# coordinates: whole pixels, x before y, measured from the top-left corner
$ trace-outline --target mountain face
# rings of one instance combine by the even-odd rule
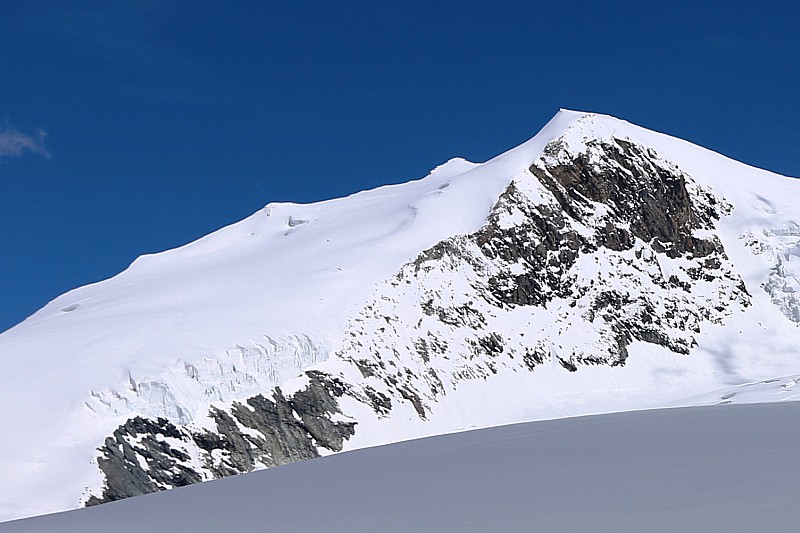
[[[794,180],[743,165],[696,146],[606,116],[562,111],[533,139],[481,165],[453,159],[423,179],[313,205],[271,204],[251,217],[185,247],[140,259],[115,278],[67,293],[0,338],[0,355],[3,359],[9,441],[0,466],[5,475],[2,519],[101,503],[361,447],[475,427],[562,416],[680,404],[730,403],[741,387],[769,388],[768,401],[793,399],[794,378],[774,379],[798,374],[800,225],[794,218],[800,187]]]

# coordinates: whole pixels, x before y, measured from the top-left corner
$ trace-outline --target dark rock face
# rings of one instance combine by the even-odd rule
[[[602,154],[601,163],[590,164],[591,153],[579,154],[565,161],[558,142],[549,146],[545,154],[558,159],[552,164],[535,163],[529,170],[556,200],[557,205],[533,205],[513,182],[504,193],[484,229],[476,237],[485,258],[513,263],[522,261],[529,266],[527,273],[510,275],[504,272],[489,281],[493,296],[506,305],[541,305],[555,297],[568,298],[573,292],[570,276],[564,276],[581,254],[590,254],[602,248],[618,252],[633,250],[638,239],[656,253],[662,253],[670,257],[710,258],[701,264],[711,270],[720,269],[724,251],[717,237],[699,238],[694,235],[695,230],[713,231],[714,222],[720,215],[717,198],[701,190],[693,200],[687,187],[687,177],[674,170],[658,166],[653,159],[655,155],[626,141],[617,140],[614,144],[590,143],[590,148]],[[502,228],[498,222],[502,212],[520,209],[526,218],[524,223]],[[594,233],[590,238],[576,229],[578,224],[587,226]],[[597,206],[602,206],[607,214],[598,221],[596,216]]]
[[[589,154],[579,154],[568,163],[544,167],[533,165],[529,169],[554,196],[565,213],[576,220],[583,221],[585,213],[593,211],[592,202],[606,205],[613,214],[606,224],[596,229],[595,238],[597,244],[618,251],[632,249],[635,237],[651,245],[655,251],[674,258],[687,253],[695,257],[703,257],[722,251],[718,240],[697,238],[692,234],[695,229],[713,229],[712,222],[720,216],[714,208],[717,202],[713,195],[707,193],[698,201],[693,201],[687,188],[687,177],[670,169],[657,165],[654,161],[655,154],[624,140],[617,140],[613,143],[589,142]],[[590,165],[591,151],[599,151],[605,156],[603,165]],[[555,145],[548,150],[552,154],[559,148]],[[626,225],[615,224],[613,219]]]
[[[678,354],[688,355],[703,324],[719,323],[735,309],[749,305],[749,294],[713,233],[715,221],[727,213],[727,206],[653,152],[624,140],[590,141],[576,154],[561,140],[553,141],[526,174],[512,181],[498,199],[483,228],[472,235],[455,236],[432,246],[375,289],[375,297],[348,323],[348,340],[336,357],[362,378],[356,381],[316,370],[306,371],[307,386],[288,396],[279,387],[223,409],[211,408],[212,428],[177,427],[163,419],[132,418],[105,440],[98,463],[107,480],[104,492],[87,500],[89,505],[320,456],[318,450],[340,451],[356,430],[356,421],[339,406],[342,398],[366,406],[376,419],[402,417],[426,422],[435,414],[435,404],[466,381],[489,380],[501,372],[532,372],[549,361],[566,372],[578,372],[587,365],[624,366],[636,342],[659,346]]]
[[[354,434],[356,422],[331,421],[334,415],[341,414],[337,400],[347,392],[348,387],[338,379],[317,371],[308,371],[308,386],[287,399],[279,388],[274,389],[271,400],[260,394],[247,400],[246,404],[236,403],[228,410],[212,408],[210,414],[216,424],[215,431],[194,431],[186,427],[178,428],[164,419],[153,420],[137,417],[120,426],[101,448],[98,463],[105,477],[105,487],[102,495],[89,497],[87,506],[185,485],[205,480],[252,471],[258,467],[270,467],[319,456],[318,447],[340,452],[344,441]],[[203,466],[193,462],[191,452],[199,459]]]
[[[156,491],[163,487],[178,487],[201,481],[201,475],[185,465],[190,457],[183,451],[170,445],[164,438],[181,439],[184,434],[164,418],[152,420],[136,416],[118,428],[105,442],[101,449],[103,454],[97,461],[106,478],[107,484],[102,497],[92,496],[85,505],[89,506]]]
[[[653,298],[643,295],[633,298],[629,292],[602,288],[602,284],[583,286],[567,273],[582,254],[592,254],[603,248],[613,252],[634,251],[635,259],[616,256],[622,265],[643,273],[642,263],[653,262],[656,255],[693,260],[697,266],[685,271],[687,278],[714,283],[724,278],[738,278],[732,271],[720,241],[712,234],[714,222],[726,211],[714,195],[698,188],[691,194],[689,177],[660,163],[654,153],[622,139],[612,143],[588,142],[587,152],[569,156],[557,141],[548,147],[542,159],[528,169],[557,201],[558,209],[551,205],[531,205],[513,183],[507,190],[477,240],[484,255],[491,260],[499,258],[511,263],[524,263],[527,267],[525,273],[502,272],[488,280],[492,295],[505,306],[544,305],[554,298],[581,300],[588,296],[590,301],[584,318],[591,322],[599,317],[607,323],[613,340],[607,357],[579,357],[590,364],[604,361],[619,365],[627,356],[627,346],[634,340],[657,344],[686,355],[695,340],[667,335],[666,329],[698,331],[697,321],[710,318],[711,313],[686,314],[674,298],[664,300],[665,312],[659,312]],[[674,276],[668,278],[649,272],[644,282],[655,285],[669,294],[676,289],[691,293],[691,284]],[[526,221],[504,229],[498,222],[503,208],[523,210]],[[750,299],[741,280],[737,279],[737,286],[730,296],[746,306]],[[578,226],[591,230],[591,237]],[[699,230],[709,236],[697,237]],[[574,371],[574,364],[564,366]]]
[[[487,281],[490,294],[501,304],[509,306],[530,306],[543,305],[554,297],[567,297],[570,293],[570,284],[566,273],[574,264],[582,249],[591,251],[584,238],[571,228],[563,212],[550,206],[533,205],[513,182],[501,196],[484,229],[473,237],[485,260],[510,264],[526,263],[528,272],[518,273],[502,270]],[[525,222],[502,228],[499,220],[504,211],[510,213],[512,209],[521,211]]]

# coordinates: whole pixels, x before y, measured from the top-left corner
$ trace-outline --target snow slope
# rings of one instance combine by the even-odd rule
[[[658,160],[675,167],[733,207],[713,228],[753,300],[747,308],[734,308],[720,323],[703,326],[689,357],[650,344],[633,343],[625,367],[587,367],[572,375],[556,365],[543,366],[531,374],[501,372],[490,384],[473,380],[448,393],[440,408],[423,421],[413,418],[410,405],[392,415],[391,423],[374,421],[361,405],[350,405],[362,428],[344,447],[348,449],[469,428],[544,418],[669,405],[696,394],[800,372],[800,304],[793,294],[800,274],[800,185],[795,180],[753,168],[691,144],[606,116],[562,110],[531,140],[481,165],[453,158],[423,179],[311,205],[271,204],[246,219],[178,249],[139,258],[119,276],[63,294],[21,324],[0,335],[3,440],[0,458],[0,520],[72,508],[104,482],[95,464],[98,445],[131,416],[163,417],[178,425],[208,424],[208,405],[225,406],[280,385],[290,392],[302,386],[295,378],[308,367],[347,373],[337,355],[345,352],[352,321],[382,286],[424,251],[446,239],[479,231],[509,183],[530,178],[529,167],[544,157],[545,148],[555,140],[571,152],[583,152],[591,141],[625,139],[651,149]],[[537,315],[542,322],[555,324],[562,312],[554,305]],[[555,339],[559,330],[541,330]]]
[[[178,532],[257,531],[401,532],[536,531],[604,532],[677,531],[775,532],[796,530],[796,506],[800,493],[794,474],[800,466],[795,444],[800,440],[799,403],[658,410],[543,421],[458,433],[360,450],[85,509],[0,524],[0,533],[52,532],[61,533],[168,531]]]

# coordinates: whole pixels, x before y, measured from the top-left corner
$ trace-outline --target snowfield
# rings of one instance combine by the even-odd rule
[[[794,530],[800,487],[796,480],[800,459],[795,450],[800,439],[800,403],[783,403],[643,411],[534,422],[451,434],[360,450],[65,513],[0,524],[0,533],[50,532],[57,533],[168,531],[176,532],[265,531],[392,532],[545,531],[604,532],[679,531],[774,532]]]
[[[715,285],[700,280],[692,296],[711,318],[696,317],[698,332],[667,331],[688,347],[686,354],[635,339],[623,364],[584,366],[571,373],[556,361],[607,342],[598,322],[581,322],[571,302],[556,298],[543,307],[485,320],[508,347],[522,350],[532,337],[547,341],[551,355],[528,373],[503,365],[447,388],[430,412],[408,400],[382,418],[348,396],[339,400],[347,420],[357,421],[357,432],[343,444],[345,450],[493,425],[666,406],[794,401],[800,371],[800,182],[752,167],[686,142],[607,116],[561,110],[533,139],[481,165],[454,158],[421,179],[315,204],[271,204],[246,219],[178,249],[141,257],[114,278],[67,292],[0,337],[0,407],[4,413],[0,463],[0,521],[77,508],[104,488],[97,450],[118,427],[137,414],[199,431],[214,426],[208,413],[280,386],[287,396],[309,383],[302,371],[316,368],[351,383],[366,379],[344,357],[362,357],[351,340],[376,333],[372,318],[401,332],[423,322],[415,287],[383,302],[384,291],[400,286],[397,276],[411,269],[419,255],[445,240],[479,232],[512,181],[535,207],[551,202],[548,191],[532,182],[531,165],[555,164],[545,152],[555,142],[567,154],[591,153],[596,143],[623,140],[641,147],[663,168],[691,177],[690,193],[717,199],[724,213],[711,229],[695,230],[694,238],[719,240],[724,249],[724,266],[741,278],[745,298],[732,274]],[[419,517],[419,530],[526,528],[589,527],[593,515],[610,528],[653,529],[644,520],[697,531],[706,525],[763,531],[779,524],[799,495],[791,482],[796,462],[789,452],[799,442],[792,421],[794,404],[615,415],[500,428],[358,452],[249,476],[63,516],[5,525],[0,531],[80,531],[107,526],[114,530],[168,529],[188,523],[209,531],[268,522],[277,529],[315,529],[315,519],[351,530],[404,530],[410,516]],[[572,271],[578,281],[609,280],[612,289],[645,271],[607,269],[616,256],[603,249],[579,259]],[[638,243],[628,256],[641,255],[656,274],[688,285],[689,263],[682,257],[666,259]],[[467,293],[467,272],[441,280],[432,272],[424,283],[449,283],[457,297]],[[522,212],[510,210],[496,223],[500,229],[518,225]],[[445,351],[441,368],[455,376],[467,373]],[[587,224],[601,224],[609,214],[608,207],[597,202]],[[461,329],[441,327],[455,346],[470,341]],[[395,345],[399,360],[412,375],[415,355]],[[643,286],[647,298],[665,301],[669,295]],[[187,449],[187,463],[202,468],[199,452]],[[386,314],[365,317],[366,305]]]

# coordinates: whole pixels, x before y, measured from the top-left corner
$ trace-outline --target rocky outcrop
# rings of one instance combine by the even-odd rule
[[[624,365],[632,342],[653,343],[679,354],[688,354],[703,323],[719,323],[734,309],[749,306],[750,297],[714,232],[715,222],[731,208],[655,153],[623,139],[608,141],[589,141],[576,153],[560,140],[551,143],[526,175],[512,181],[498,200],[483,229],[473,235],[453,237],[420,254],[397,275],[376,290],[377,296],[351,323],[353,337],[340,356],[369,371],[363,374],[382,381],[386,393],[398,402],[410,402],[422,418],[435,407],[436,400],[465,380],[488,379],[503,369],[532,371],[550,359],[574,373],[584,365]]]
[[[569,157],[562,152],[559,143],[552,144],[545,153],[545,165],[531,165],[530,170],[553,195],[564,212],[573,219],[582,222],[595,211],[595,205],[603,205],[608,209],[604,224],[595,226],[594,240],[597,244],[616,251],[631,249],[636,239],[649,244],[655,252],[674,258],[687,254],[698,258],[722,252],[718,239],[697,237],[694,232],[700,229],[713,230],[713,221],[719,217],[718,201],[711,193],[697,189],[693,198],[689,191],[689,178],[676,169],[660,164],[655,153],[625,140],[617,139],[613,142],[589,141],[586,152]]]
[[[105,485],[102,495],[92,495],[85,504],[92,505],[226,476],[317,457],[321,448],[336,452],[342,449],[344,441],[354,435],[355,421],[333,421],[337,415],[342,416],[337,401],[349,388],[338,379],[318,371],[307,371],[307,386],[289,397],[284,396],[280,388],[274,388],[270,399],[261,394],[250,398],[244,403],[235,402],[227,409],[212,407],[209,414],[215,423],[215,428],[199,430],[187,425],[179,428],[162,417],[156,420],[135,417],[119,427],[100,449],[98,464],[104,475]]]
[[[164,418],[153,420],[136,416],[121,426],[108,438],[100,449],[101,453],[98,464],[106,479],[106,486],[102,495],[92,495],[85,504],[89,506],[156,491],[169,487],[179,487],[204,480],[202,475],[191,468],[189,455],[176,442],[185,438],[186,432],[179,429]]]

